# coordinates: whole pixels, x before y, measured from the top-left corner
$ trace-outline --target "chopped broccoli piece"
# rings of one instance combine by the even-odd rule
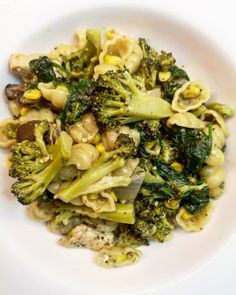
[[[105,177],[110,173],[115,170],[125,165],[126,162],[125,159],[130,156],[134,154],[135,150],[135,145],[133,140],[126,134],[120,134],[117,138],[116,143],[115,150],[108,152],[104,152],[92,166],[92,167],[83,173],[81,177],[78,178],[64,189],[58,192],[57,193],[56,197],[66,202],[70,202],[71,201],[82,193],[84,194],[89,187],[89,186],[96,185],[97,188],[96,183]],[[129,184],[126,180],[125,184]],[[109,185],[113,186],[112,183]],[[116,181],[116,178],[113,179]]]
[[[98,59],[100,51],[101,44],[101,32],[98,30],[87,30],[86,33],[86,37],[87,41],[84,47],[78,51],[65,58],[65,65],[66,69],[70,74],[71,78],[86,79],[92,78],[94,70],[94,68],[98,63]]]
[[[47,163],[44,167],[35,165],[36,170],[32,171],[32,167],[25,165],[26,172],[19,176],[17,170],[16,174],[19,180],[12,185],[12,191],[18,199],[18,201],[24,205],[31,203],[44,193],[49,184],[53,179],[62,167],[63,160],[68,160],[70,155],[70,151],[72,146],[72,139],[67,133],[63,131],[59,137],[54,145],[49,148],[50,160],[49,158]],[[24,142],[21,142],[22,146],[24,145]],[[21,171],[23,172],[23,167],[21,167]],[[29,174],[29,169],[31,170]],[[29,163],[32,164],[32,161]]]
[[[94,97],[92,109],[99,123],[105,127],[113,127],[118,124],[125,124],[147,119],[158,119],[170,116],[172,113],[171,107],[169,103],[159,97],[151,96],[146,93],[139,90],[136,85],[135,81],[131,76],[127,70],[114,72],[110,71],[103,75],[100,75],[97,81],[97,90]]]

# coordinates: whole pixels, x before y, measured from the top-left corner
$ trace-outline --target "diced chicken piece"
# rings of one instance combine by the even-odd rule
[[[102,232],[95,229],[84,224],[80,224],[75,227],[68,235],[60,239],[59,243],[64,246],[67,247],[83,247],[98,251],[104,247],[112,247],[114,244],[114,234],[111,232]]]
[[[36,76],[30,71],[29,64],[30,61],[39,57],[40,57],[40,54],[32,54],[26,55],[18,53],[13,53],[10,58],[10,69],[12,72],[17,74],[20,75],[25,82],[30,82],[34,81]]]

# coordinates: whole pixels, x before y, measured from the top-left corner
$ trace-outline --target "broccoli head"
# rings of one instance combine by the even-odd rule
[[[16,169],[15,175],[19,180],[12,185],[12,191],[14,195],[18,198],[18,201],[24,205],[29,204],[36,200],[40,196],[44,193],[49,184],[57,174],[62,167],[63,160],[69,160],[72,143],[72,139],[67,133],[63,131],[60,135],[55,144],[47,149],[50,156],[47,161],[44,165],[35,165],[35,170],[33,170],[32,165],[32,159],[29,165],[25,164],[25,168],[26,172],[24,172],[23,166],[19,166],[19,170]],[[36,159],[36,154],[40,152],[38,148],[34,156]],[[26,143],[25,142],[21,142],[22,146]],[[40,162],[38,159],[35,163]],[[26,147],[28,147],[28,143],[27,141]],[[20,171],[23,174],[19,175]],[[40,156],[43,154],[39,154],[39,158]]]
[[[164,202],[158,201],[154,198],[146,197],[139,195],[136,200],[135,203],[136,220],[134,224],[135,231],[142,237],[147,239],[156,240],[160,242],[163,242],[169,238],[174,228],[174,225],[171,219],[177,211],[165,207]]]
[[[102,75],[100,75],[97,81],[97,89],[94,96],[92,109],[98,121],[102,126],[109,127],[113,127],[117,124],[126,124],[142,120],[157,119],[168,117],[172,114],[172,112],[170,104],[161,98],[155,96],[151,96],[137,88],[136,82],[132,77],[129,72],[125,70],[126,71],[120,71],[114,72],[110,71]]]

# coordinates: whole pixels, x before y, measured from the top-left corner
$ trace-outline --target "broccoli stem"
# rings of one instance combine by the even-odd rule
[[[113,212],[103,212],[99,214],[99,218],[109,220],[115,222],[130,224],[134,224],[135,220],[135,216],[134,205],[132,204],[116,204],[116,210]]]
[[[135,214],[134,205],[132,204],[123,204],[117,203],[116,206],[116,210],[112,212],[104,212],[98,213],[94,211],[90,208],[85,206],[77,206],[70,204],[63,204],[63,209],[71,211],[75,215],[84,215],[92,218],[96,218],[103,219],[115,222],[123,223],[128,224],[134,224],[135,220]]]
[[[59,198],[65,202],[69,202],[80,195],[82,193],[81,192],[85,191],[87,187],[93,184],[101,179],[113,171],[125,165],[125,160],[122,158],[118,158],[116,159],[103,164],[99,167],[100,163],[104,158],[105,157],[101,156],[96,163],[79,178],[77,179],[71,184],[64,189],[60,191],[56,194],[55,198]]]

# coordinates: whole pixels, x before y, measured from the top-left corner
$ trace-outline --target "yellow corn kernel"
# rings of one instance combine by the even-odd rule
[[[58,90],[62,90],[66,92],[69,92],[68,88],[64,85],[59,85],[55,88]]]
[[[97,150],[100,154],[104,152],[105,152],[105,148],[103,144],[102,143],[98,143],[97,145],[96,143],[96,148]]]
[[[112,198],[115,202],[117,201],[117,197],[113,191],[110,193]]]
[[[179,208],[180,200],[176,200],[172,199],[173,200],[169,200],[165,201],[165,205],[167,208],[174,209],[178,209]]]
[[[21,116],[24,116],[29,110],[30,109],[26,107],[22,107],[24,108],[21,108],[20,113]]]
[[[116,257],[116,262],[119,263],[120,263],[126,260],[126,255],[127,254],[124,253],[120,254],[120,255]]]
[[[185,220],[186,220],[190,219],[193,215],[189,213],[186,211],[182,214],[182,218]]]
[[[183,92],[183,97],[187,99],[190,98],[199,97],[200,93],[201,93],[201,89],[197,86],[191,85]]]
[[[169,166],[179,172],[182,172],[183,169],[183,165],[180,163],[176,161],[175,161]]]
[[[110,40],[114,38],[114,37],[117,33],[113,30],[108,30],[107,32],[106,30],[105,36],[107,40]]]
[[[30,100],[35,100],[39,99],[42,95],[41,91],[38,89],[31,89],[33,90],[28,90],[24,93],[23,97]]]
[[[171,77],[171,73],[168,71],[164,71],[166,72],[159,72],[159,79],[161,82],[165,82],[169,80]]]
[[[113,55],[105,55],[104,58],[104,63],[107,64],[113,65],[115,66],[120,64],[121,62],[121,58],[117,56]]]
[[[97,133],[94,138],[92,142],[92,143],[96,145],[97,144],[101,141],[101,135],[98,133]]]

